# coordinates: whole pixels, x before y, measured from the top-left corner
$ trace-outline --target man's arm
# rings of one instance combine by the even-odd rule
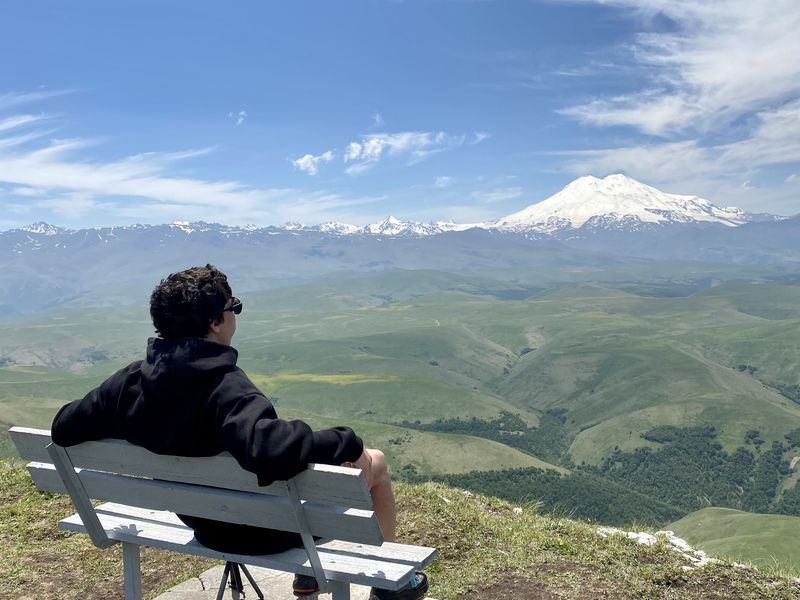
[[[341,464],[350,461],[356,461],[363,454],[363,442],[349,427],[343,427],[314,431],[305,422],[297,420],[289,421],[278,419],[270,401],[261,393],[245,395],[223,403],[218,409],[218,421],[226,448],[246,470],[256,473],[260,485],[267,485],[273,481],[289,479],[306,468],[309,463]]]
[[[61,446],[71,446],[87,441],[118,436],[115,423],[115,415],[119,394],[126,379],[139,369],[141,362],[137,361],[120,370],[90,392],[83,398],[64,405],[55,415],[51,428],[52,441]]]

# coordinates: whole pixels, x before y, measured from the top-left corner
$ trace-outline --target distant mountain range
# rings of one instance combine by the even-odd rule
[[[677,260],[729,264],[800,266],[800,217],[787,218],[718,207],[698,197],[668,194],[621,175],[612,175],[605,178],[581,177],[548,199],[495,221],[477,224],[456,224],[450,221],[421,223],[389,218],[362,227],[332,222],[310,226],[290,222],[282,226],[230,226],[212,223],[178,221],[165,225],[139,225],[71,230],[42,222],[0,233],[0,309],[9,314],[34,311],[70,303],[142,302],[159,277],[189,265],[212,262],[236,276],[239,288],[255,290],[337,274],[412,269],[429,269],[453,272],[503,271],[524,273],[527,278],[544,273],[579,272],[581,268],[597,268],[632,260]]]
[[[785,218],[776,215],[747,213],[736,207],[721,208],[699,197],[669,194],[620,174],[614,174],[601,179],[589,176],[578,178],[551,197],[497,220],[471,224],[457,224],[452,221],[423,222],[404,221],[392,216],[362,227],[334,221],[313,225],[290,222],[280,226],[259,227],[255,226],[234,227],[202,222],[176,221],[169,225],[188,234],[201,232],[216,231],[223,235],[246,235],[262,230],[308,232],[342,235],[427,236],[475,228],[538,234],[559,238],[580,236],[600,231],[623,231],[630,232],[655,229],[666,226],[719,225],[734,227],[753,222],[778,221]],[[15,231],[48,236],[75,234],[79,232],[39,222]],[[100,232],[109,232],[146,227],[141,225],[123,227],[101,228],[91,229]],[[17,250],[24,251],[24,243]]]
[[[620,174],[614,174],[601,179],[589,176],[578,178],[554,195],[541,202],[529,206],[520,211],[493,221],[470,224],[457,224],[452,221],[427,222],[403,221],[392,216],[363,227],[334,222],[308,226],[290,222],[282,228],[298,231],[313,231],[343,235],[424,236],[477,228],[543,235],[560,239],[591,235],[599,231],[619,231],[630,232],[658,230],[665,227],[701,225],[718,225],[736,227],[747,223],[783,220],[782,216],[748,213],[736,207],[721,208],[700,197],[669,194]]]

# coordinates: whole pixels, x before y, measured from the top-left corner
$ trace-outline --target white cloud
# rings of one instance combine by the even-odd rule
[[[69,89],[63,89],[61,90],[42,90],[35,92],[19,93],[13,92],[0,94],[0,110],[4,110],[16,106],[35,102],[59,96],[70,94],[75,92],[75,90]]]
[[[623,95],[603,96],[563,109],[560,113],[597,127],[626,126],[656,138],[593,149],[563,153],[566,158],[562,168],[575,175],[623,173],[673,192],[702,195],[719,204],[737,204],[752,211],[769,210],[786,214],[798,212],[798,198],[786,181],[764,182],[775,178],[766,168],[800,164],[800,62],[793,58],[800,55],[800,4],[793,0],[774,0],[768,3],[739,0],[562,0],[612,6],[639,16],[643,31],[628,45],[615,48],[614,53],[626,57],[618,64],[626,71],[619,81],[634,81],[634,90]],[[663,16],[671,21],[665,28]],[[656,27],[655,15],[662,17]]]
[[[320,165],[333,160],[334,156],[333,152],[329,150],[320,155],[315,156],[311,154],[306,154],[298,159],[291,161],[294,167],[312,176],[316,175],[319,171]]]
[[[33,212],[49,211],[66,219],[103,219],[114,224],[123,218],[146,222],[180,219],[218,221],[233,223],[274,223],[292,219],[314,222],[339,218],[353,207],[378,202],[378,197],[351,197],[329,192],[278,188],[258,189],[236,181],[213,181],[177,175],[172,171],[181,163],[211,151],[206,149],[169,153],[149,152],[110,161],[93,160],[85,155],[91,144],[84,139],[54,140],[49,145],[23,150],[17,145],[3,145],[4,138],[0,134],[0,183],[10,185],[0,203],[3,212],[24,214],[27,220]]]
[[[795,172],[786,177],[785,182],[788,183],[792,183],[799,180],[798,176]]]
[[[173,152],[147,152],[112,160],[93,157],[90,153],[97,141],[81,138],[44,140],[54,132],[40,126],[51,117],[23,115],[0,116],[0,211],[6,215],[20,215],[20,221],[6,219],[1,223],[16,226],[51,213],[73,221],[73,225],[86,224],[87,220],[95,222],[119,223],[122,218],[142,222],[164,222],[168,220],[201,220],[231,223],[275,223],[290,220],[321,222],[329,220],[358,219],[354,209],[381,201],[381,197],[351,196],[321,190],[313,191],[284,188],[258,188],[233,180],[208,180],[181,174],[185,162],[217,150],[212,147]],[[0,107],[20,104],[70,92],[68,91],[0,95]],[[333,160],[334,154],[330,151],[314,158],[317,164]],[[17,128],[31,129],[23,135],[14,135]],[[231,118],[243,118],[248,115],[231,113]],[[307,160],[299,163],[309,169]]]
[[[600,98],[566,109],[563,113],[594,125],[629,125],[649,134],[670,135],[690,129],[703,131],[729,123],[752,111],[775,107],[800,94],[800,62],[794,58],[800,55],[800,5],[794,0],[772,0],[768,2],[753,2],[749,0],[720,0],[713,2],[702,0],[582,0],[634,11],[646,17],[661,14],[672,20],[675,26],[667,30],[640,34],[629,48],[629,58],[643,69],[645,84],[638,92],[612,98]]]
[[[366,135],[360,140],[349,143],[345,152],[344,161],[351,164],[345,169],[348,174],[358,174],[370,169],[386,156],[405,157],[408,164],[414,164],[424,160],[434,154],[448,150],[463,144],[465,140],[464,136],[452,135],[440,131],[436,132],[412,131],[411,132],[379,133]]]
[[[523,189],[520,187],[506,187],[502,188],[496,188],[491,190],[475,191],[471,194],[473,198],[488,204],[500,202],[517,198],[523,194]]]
[[[733,179],[740,177],[742,173],[766,166],[800,162],[800,99],[773,110],[766,110],[755,115],[751,133],[746,137],[737,141],[724,144],[702,145],[698,139],[563,153],[569,156],[566,166],[567,170],[576,174],[613,172],[621,170],[635,177],[642,177],[656,181],[676,181],[688,176]]]
[[[379,127],[383,125],[384,124],[384,120],[381,114],[377,112],[376,112],[371,116],[373,123],[373,127]]]
[[[35,123],[41,121],[44,117],[40,116],[23,114],[25,115],[16,115],[0,119],[0,132],[6,131],[18,127]]]
[[[434,186],[438,188],[442,188],[449,187],[454,182],[454,178],[450,176],[440,176],[435,178]]]
[[[0,152],[0,180],[8,183],[53,191],[69,191],[101,196],[123,196],[155,199],[160,201],[194,205],[201,204],[238,206],[255,203],[266,198],[264,192],[253,189],[234,181],[212,181],[172,176],[166,173],[169,164],[187,157],[197,155],[198,151],[176,154],[149,153],[109,162],[94,162],[74,157],[74,152],[90,145],[87,141],[78,139],[66,140],[54,140],[49,146],[15,153]]]
[[[42,197],[47,196],[47,191],[39,188],[27,187],[24,186],[11,189],[8,193],[11,195],[23,197]]]
[[[248,116],[247,111],[242,110],[237,113],[231,112],[228,113],[228,118],[235,119],[236,123],[235,122],[236,126],[240,126],[245,120]]]
[[[473,133],[473,138],[470,143],[473,144],[478,144],[487,139],[491,137],[491,133],[481,131],[477,131]]]
[[[350,142],[346,148],[344,156],[344,161],[346,162],[357,159],[361,155],[362,151],[362,145],[357,142]]]
[[[648,134],[660,135],[677,121],[689,121],[699,115],[698,108],[687,106],[684,99],[666,95],[659,91],[649,91],[633,96],[620,96],[605,100],[595,100],[587,104],[568,108],[557,111],[562,114],[593,125],[604,126],[630,125]]]

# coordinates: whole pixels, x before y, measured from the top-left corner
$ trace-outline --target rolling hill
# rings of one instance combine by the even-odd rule
[[[797,543],[800,532],[800,518],[794,516],[754,514],[723,508],[707,508],[692,513],[666,527],[709,554],[763,567],[771,567],[794,573],[800,572],[800,548]]]

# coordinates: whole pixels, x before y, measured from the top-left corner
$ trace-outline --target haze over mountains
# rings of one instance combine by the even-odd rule
[[[736,207],[719,208],[701,197],[669,194],[620,174],[614,174],[601,179],[590,176],[580,177],[546,200],[531,205],[513,214],[483,223],[457,224],[452,221],[421,222],[405,221],[390,215],[381,221],[362,226],[332,221],[314,225],[290,222],[281,226],[261,228],[255,226],[235,227],[220,227],[214,224],[177,221],[171,224],[187,233],[201,232],[216,228],[226,235],[248,233],[262,229],[316,232],[335,235],[427,236],[473,228],[544,234],[556,237],[567,235],[572,236],[601,229],[627,231],[633,231],[667,225],[722,225],[733,227],[752,222],[778,221],[784,218],[776,215],[747,213]],[[27,233],[55,235],[74,231],[40,222],[19,229]]]
[[[548,199],[495,221],[477,224],[456,224],[450,221],[426,223],[402,221],[393,217],[362,227],[334,222],[317,225],[287,224],[283,226],[230,226],[205,222],[94,228],[73,230],[42,223],[0,233],[0,305],[7,313],[30,312],[73,302],[129,302],[140,297],[160,276],[191,264],[214,262],[238,278],[242,289],[263,289],[334,274],[417,269],[457,272],[515,271],[544,273],[578,267],[591,268],[644,259],[761,265],[800,265],[800,218],[748,213],[736,208],[720,208],[699,197],[668,194],[622,175],[612,175],[605,178],[581,177]]]

